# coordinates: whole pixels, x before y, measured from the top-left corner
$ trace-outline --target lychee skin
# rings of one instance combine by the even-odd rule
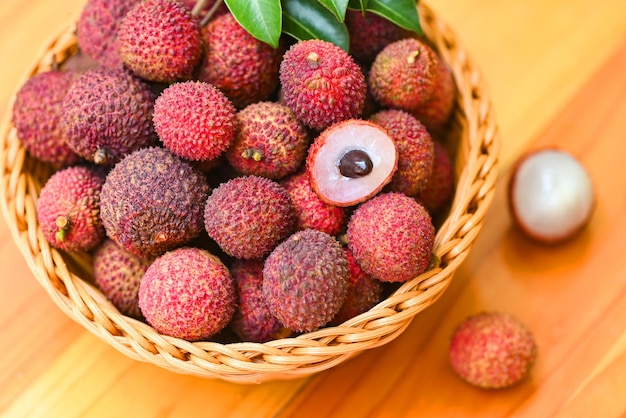
[[[347,211],[345,207],[331,205],[321,200],[312,187],[308,173],[305,169],[283,179],[280,183],[285,189],[290,197],[295,209],[297,220],[296,228],[300,230],[312,228],[329,234],[334,236],[341,232],[347,223]]]
[[[370,120],[386,129],[393,140],[398,151],[398,167],[386,189],[388,190],[401,192],[409,196],[413,197],[425,189],[427,183],[433,172],[434,160],[434,145],[430,134],[423,124],[407,112],[395,109],[387,109],[379,112],[371,116]]]
[[[275,181],[259,176],[242,176],[222,184],[213,191],[206,201],[204,216],[206,230],[211,238],[228,254],[236,258],[250,259],[263,257],[273,250],[275,246],[293,231],[296,221],[294,208],[286,191]]]
[[[108,236],[128,251],[143,258],[154,257],[186,243],[199,235],[203,228],[203,218],[204,204],[209,192],[209,186],[203,174],[186,162],[165,149],[153,147],[135,151],[118,163],[108,174],[101,195],[101,217]]]
[[[256,102],[268,100],[278,87],[279,81],[279,67],[282,55],[282,50],[271,46],[255,38],[242,27],[229,12],[213,19],[201,32],[205,43],[203,62],[200,65],[197,78],[202,81],[208,82],[219,88],[233,103],[237,109],[242,109],[248,105]]]
[[[409,111],[420,108],[432,98],[439,76],[439,59],[435,52],[424,43],[414,38],[405,38],[387,45],[376,57],[370,69],[368,76],[368,84],[373,97],[384,107],[394,108]]]
[[[140,281],[151,262],[151,260],[138,257],[126,251],[112,240],[107,239],[95,249],[93,256],[93,271],[95,283],[102,292],[122,314],[138,319],[143,318],[138,303],[138,297]]]
[[[141,0],[88,0],[84,5],[77,23],[77,42],[81,51],[105,67],[114,68],[121,68],[123,65],[119,52],[119,48],[117,32],[121,22],[127,14]]]
[[[280,81],[282,89],[283,99],[301,121],[310,128],[320,131],[334,123],[360,116],[364,106],[366,91],[365,79],[361,70],[352,57],[339,47],[329,42],[321,40],[308,40],[297,42],[291,46],[283,56],[280,66]]]
[[[162,334],[191,341],[207,340],[227,326],[236,309],[236,291],[234,282],[226,266],[215,256],[204,250],[190,247],[184,247],[170,251],[155,259],[146,271],[141,282],[139,292],[139,306],[148,323]]]
[[[199,23],[185,6],[174,0],[144,0],[131,9],[121,23],[118,32],[118,40],[121,58],[125,65],[138,76],[151,81],[162,82],[171,82],[191,77],[194,69],[201,59],[202,53],[202,41]]]
[[[41,190],[36,206],[38,218],[44,237],[52,246],[69,252],[88,251],[100,244],[105,239],[105,231],[100,218],[100,200],[104,179],[99,173],[85,166],[73,166],[55,172],[46,182]]]
[[[449,348],[449,357],[453,370],[464,380],[473,385],[488,389],[496,389],[508,387],[519,382],[527,376],[536,359],[537,353],[537,348],[533,335],[519,320],[508,314],[501,312],[481,312],[471,316],[458,325],[452,336]]]
[[[74,82],[64,99],[62,107],[61,128],[67,143],[77,154],[97,164],[112,165],[132,151],[155,144],[156,138],[152,122],[152,117],[155,98],[145,83],[122,69],[109,69],[105,67],[99,67],[87,71]]]
[[[236,119],[236,131],[234,143],[226,152],[226,158],[231,166],[244,175],[257,175],[277,180],[298,170],[305,160],[309,143],[309,137],[306,129],[297,119],[292,111],[286,106],[272,102],[258,102],[250,105],[238,112]]]
[[[434,162],[433,171],[424,188],[416,197],[419,202],[424,205],[433,216],[438,214],[443,210],[453,197],[455,185],[455,176],[453,163],[448,152],[442,144],[434,141]]]
[[[216,87],[207,83],[195,81],[188,81],[175,83],[166,88],[155,101],[153,121],[155,130],[164,145],[175,154],[186,159],[194,161],[208,161],[216,159],[233,143],[235,137],[236,111],[229,99]]]
[[[315,330],[329,322],[339,311],[346,297],[349,278],[348,264],[344,251],[335,238],[323,232],[311,229],[295,233],[276,247],[265,260],[263,271],[263,290],[271,311],[285,326],[298,332],[302,331],[307,332]]]
[[[235,281],[238,298],[238,306],[229,326],[242,341],[265,342],[276,338],[287,332],[279,320],[271,314],[268,304],[263,293],[263,269],[264,263],[262,259],[253,260],[235,260],[232,264],[230,269],[231,275]]]
[[[20,88],[16,94],[12,109],[12,122],[17,132],[18,137],[28,152],[34,157],[42,161],[50,163],[57,167],[65,167],[78,163],[81,159],[65,142],[60,124],[63,99],[80,73],[73,71],[48,71],[31,76]]]
[[[381,282],[365,273],[355,260],[349,248],[343,247],[347,257],[350,276],[346,300],[344,302],[341,309],[332,320],[330,324],[336,326],[370,309],[382,300],[382,296],[383,286]]]
[[[396,41],[410,36],[410,32],[398,26],[389,20],[371,12],[364,15],[360,10],[355,10],[347,9],[345,17],[345,23],[350,35],[350,54],[358,61],[367,65],[371,63],[382,49],[389,44]]]
[[[422,122],[430,132],[441,132],[450,118],[454,105],[457,93],[456,85],[451,71],[444,61],[439,58],[438,71],[438,76],[434,91],[431,93],[431,97],[426,103],[411,110],[412,115]]]
[[[358,263],[366,273],[384,282],[404,282],[424,272],[430,264],[435,232],[431,218],[426,209],[414,199],[398,192],[389,192],[378,195],[359,206],[349,219],[347,233],[348,245]]]

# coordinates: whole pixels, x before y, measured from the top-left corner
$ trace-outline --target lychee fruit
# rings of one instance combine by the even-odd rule
[[[326,233],[312,229],[296,232],[276,247],[265,260],[263,271],[263,290],[271,311],[285,326],[298,332],[307,332],[315,330],[329,322],[340,310],[346,297],[349,280],[348,262],[345,253],[337,240]]]
[[[437,82],[429,100],[425,103],[411,110],[411,114],[423,123],[431,133],[441,132],[450,118],[454,105],[457,94],[456,86],[452,72],[444,61],[439,58]]]
[[[388,19],[374,13],[370,12],[364,14],[359,10],[347,9],[345,17],[345,23],[350,36],[349,52],[358,61],[366,65],[371,63],[382,49],[389,44],[396,41],[407,37],[411,35],[409,31],[400,27]]]
[[[331,205],[321,200],[312,188],[308,173],[305,169],[300,171],[289,176],[279,182],[285,189],[289,195],[295,209],[297,221],[296,228],[300,230],[312,228],[329,234],[334,236],[341,232],[345,226],[348,218],[346,208],[338,206]]]
[[[256,175],[275,179],[279,179],[298,170],[303,164],[306,157],[309,144],[308,132],[289,107],[273,102],[258,102],[250,105],[238,112],[236,119],[236,131],[234,143],[226,152],[226,158],[231,166],[244,175]]]
[[[240,25],[229,12],[213,19],[202,31],[205,47],[204,57],[197,73],[197,79],[216,85],[232,101],[236,108],[241,109],[252,103],[268,100],[276,90],[279,83],[279,67],[283,51],[259,40],[254,37]]]
[[[101,195],[101,217],[108,236],[129,252],[144,258],[154,257],[186,243],[200,234],[203,228],[203,218],[204,204],[209,192],[209,186],[203,174],[188,163],[165,149],[153,147],[134,151],[113,167],[107,176]]]
[[[155,98],[145,83],[122,69],[109,69],[105,67],[99,67],[85,72],[73,83],[63,101],[61,121],[62,132],[69,146],[79,155],[98,164],[112,165],[134,150],[154,144],[156,140],[152,122],[152,117]]]
[[[416,198],[433,216],[439,214],[446,206],[450,201],[454,194],[455,188],[455,176],[454,167],[450,155],[446,149],[441,143],[434,141],[434,160],[433,171],[426,184],[425,188],[419,192]]]
[[[111,68],[119,68],[123,66],[119,51],[117,33],[121,22],[129,11],[142,0],[88,0],[83,7],[77,23],[76,31],[77,41],[80,50],[103,66]]]
[[[514,224],[528,236],[539,242],[548,243],[558,243],[574,236],[589,223],[595,207],[595,193],[592,180],[586,169],[573,155],[564,150],[548,147],[527,152],[519,158],[514,167],[509,181],[508,198],[509,207]]]
[[[525,325],[509,314],[502,312],[492,311],[477,313],[467,318],[457,326],[453,333],[449,348],[449,357],[453,370],[465,381],[478,387],[489,389],[496,389],[508,387],[521,381],[528,375],[536,359],[537,353],[537,347],[533,335]]]
[[[17,132],[17,136],[30,155],[42,161],[50,163],[59,168],[69,166],[79,162],[80,158],[65,142],[60,124],[63,100],[72,84],[80,74],[73,71],[62,72],[58,71],[46,71],[32,76],[22,85],[16,94],[12,109],[12,122]]]
[[[230,327],[241,340],[262,343],[290,333],[269,310],[269,306],[263,293],[263,269],[264,263],[263,259],[245,260],[240,259],[234,261],[230,267],[230,271],[236,285],[238,300],[237,310],[231,320]]]
[[[375,100],[385,107],[400,109],[410,112],[421,107],[431,99],[439,78],[439,56],[427,45],[416,38],[407,38],[393,42],[382,49],[376,57],[370,68],[368,76],[368,85]]]
[[[199,22],[184,5],[175,0],[145,0],[134,6],[126,15],[120,25],[118,32],[118,40],[121,59],[127,67],[137,75],[147,80],[159,82],[171,82],[191,77],[194,70],[200,61],[202,54],[203,43],[201,35]]]
[[[236,111],[229,99],[216,87],[207,83],[196,81],[189,81],[175,83],[166,88],[157,98],[155,102],[153,119],[155,131],[165,146],[175,154],[188,160],[209,161],[218,158],[233,142],[235,137]]]
[[[280,66],[280,76],[281,90],[284,102],[294,111],[296,115],[304,124],[313,129],[320,131],[337,122],[360,117],[364,104],[366,92],[365,78],[360,68],[349,54],[334,44],[323,40],[308,40],[295,43],[284,54]]]
[[[388,192],[376,196],[359,206],[349,218],[347,231],[348,245],[356,261],[366,273],[383,282],[404,282],[426,271],[430,263],[434,241],[435,230],[430,216],[426,209],[414,199],[398,192]]]
[[[215,256],[205,250],[189,247],[183,247],[168,252],[156,258],[146,271],[140,283],[139,296],[139,306],[147,322],[159,332],[166,335],[191,341],[207,340],[227,326],[236,309],[236,291],[234,282],[227,267]]]
[[[433,171],[434,161],[434,145],[430,134],[421,122],[405,111],[394,109],[387,109],[370,116],[370,120],[386,129],[389,135],[393,140],[398,151],[398,167],[387,187],[388,190],[401,192],[409,196],[414,197],[424,189]]]
[[[85,166],[72,166],[55,172],[46,182],[42,188],[36,204],[36,211],[43,235],[52,246],[69,252],[88,251],[94,248],[105,239],[105,231],[100,218],[100,201],[104,178],[95,171]]]
[[[258,176],[243,176],[231,180],[218,186],[210,195],[206,201],[204,217],[206,231],[213,240],[228,254],[236,258],[250,259],[264,257],[281,241],[293,232],[296,220],[294,208],[285,189],[276,182],[267,178]]]
[[[139,308],[138,297],[140,282],[146,270],[151,263],[151,259],[144,259],[128,252],[118,245],[112,239],[105,239],[95,250],[93,256],[93,272],[96,285],[122,314],[138,319],[143,317]]]
[[[370,309],[382,300],[383,285],[380,281],[372,277],[363,271],[354,258],[350,249],[344,246],[348,262],[349,274],[349,282],[346,299],[343,304],[340,310],[332,320],[329,325],[337,326],[350,319]]]
[[[384,128],[372,122],[356,119],[351,119],[333,125],[322,132],[314,141],[309,150],[306,162],[306,168],[309,174],[312,187],[321,199],[328,204],[342,207],[355,205],[370,198],[382,190],[384,186],[390,182],[398,164],[398,153],[393,140]]]

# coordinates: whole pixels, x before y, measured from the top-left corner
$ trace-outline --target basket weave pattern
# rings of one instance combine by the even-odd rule
[[[87,254],[66,254],[50,246],[43,236],[38,224],[35,206],[41,188],[53,171],[50,167],[30,157],[21,144],[11,123],[11,115],[6,116],[0,131],[1,208],[14,240],[37,279],[57,305],[71,318],[127,356],[177,372],[205,377],[217,377],[234,382],[256,382],[305,376],[330,368],[365,350],[386,344],[402,333],[416,315],[436,301],[446,289],[454,273],[469,252],[482,226],[486,212],[492,202],[497,175],[497,159],[499,152],[498,131],[490,101],[480,75],[450,29],[421,1],[419,9],[422,26],[426,35],[452,70],[458,90],[452,124],[458,132],[458,142],[455,146],[456,192],[449,214],[437,231],[433,253],[441,260],[440,265],[405,283],[389,297],[370,310],[337,327],[331,327],[293,337],[262,343],[243,343],[191,342],[162,335],[146,324],[122,315],[112,305],[92,284],[91,257]],[[26,77],[54,68],[77,51],[74,25],[70,25],[44,48]]]

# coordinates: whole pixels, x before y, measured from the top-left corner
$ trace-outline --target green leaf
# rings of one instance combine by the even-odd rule
[[[422,34],[422,31],[417,10],[417,2],[414,0],[368,0],[367,10],[377,14],[391,21],[400,27]]]
[[[288,0],[283,0],[282,4],[283,8],[283,32],[290,35],[299,40],[320,39],[333,43],[346,51],[349,51],[349,38],[348,31],[344,23],[338,21],[336,17],[326,8],[316,1]]]
[[[350,9],[357,10],[361,10],[364,15],[367,11],[367,9],[369,1],[367,0],[349,0],[348,7]]]
[[[282,12],[280,0],[224,0],[227,6],[237,22],[253,36],[258,39],[269,44],[274,48],[278,47],[279,40],[282,29]]]
[[[346,10],[348,6],[348,0],[318,0],[318,2],[328,9],[334,14],[338,21],[344,22]]]

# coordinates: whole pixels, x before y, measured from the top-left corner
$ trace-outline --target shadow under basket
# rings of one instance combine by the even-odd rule
[[[19,140],[9,115],[2,121],[0,167],[2,172],[1,193],[1,206],[14,240],[35,276],[56,304],[71,318],[124,354],[136,360],[151,363],[177,373],[248,383],[308,376],[335,366],[366,350],[387,344],[403,332],[415,316],[435,302],[447,288],[454,273],[469,253],[482,226],[487,210],[492,202],[497,176],[497,164],[500,142],[491,104],[480,74],[450,29],[421,1],[418,9],[426,38],[452,70],[458,93],[449,128],[443,141],[455,161],[456,187],[455,195],[446,215],[438,225],[433,253],[441,262],[426,272],[404,283],[375,307],[341,325],[265,343],[246,343],[190,342],[160,334],[149,325],[120,314],[94,285],[89,254],[69,254],[52,248],[44,238],[38,223],[35,207],[42,186],[53,171],[51,167],[29,156]],[[57,67],[78,51],[73,23],[46,45],[25,77]]]

